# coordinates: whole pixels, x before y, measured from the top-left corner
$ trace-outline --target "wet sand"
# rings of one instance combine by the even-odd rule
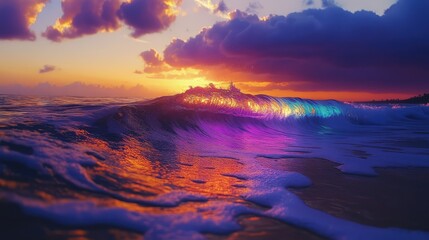
[[[429,168],[377,168],[378,176],[373,177],[345,174],[336,169],[337,164],[321,159],[260,159],[265,166],[290,171],[299,172],[312,179],[311,187],[290,190],[299,196],[310,207],[321,210],[334,216],[363,224],[381,227],[394,227],[429,231]]]
[[[241,216],[238,221],[243,228],[241,231],[238,231],[226,236],[218,235],[207,235],[208,240],[219,240],[223,239],[234,240],[260,240],[283,239],[294,239],[317,240],[327,239],[317,235],[304,229],[287,224],[274,219],[256,216]]]

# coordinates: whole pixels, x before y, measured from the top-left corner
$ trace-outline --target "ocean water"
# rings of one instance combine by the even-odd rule
[[[208,89],[194,89],[182,94],[152,100],[96,98],[0,96],[0,202],[2,230],[7,239],[157,239],[429,239],[429,208],[426,202],[429,198],[429,106],[421,105],[356,104],[333,101],[321,101],[248,95],[235,91]]]

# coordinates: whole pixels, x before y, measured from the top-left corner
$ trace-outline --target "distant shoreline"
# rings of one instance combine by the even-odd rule
[[[377,100],[368,101],[358,102],[361,103],[378,103],[397,104],[428,104],[429,102],[429,93],[427,93],[420,95],[416,96],[406,99],[395,99]]]

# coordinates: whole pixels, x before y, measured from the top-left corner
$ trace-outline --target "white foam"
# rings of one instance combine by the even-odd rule
[[[376,240],[381,239],[429,239],[429,232],[414,231],[396,228],[379,228],[363,225],[338,218],[318,210],[311,208],[295,195],[286,189],[286,187],[300,187],[309,185],[309,179],[300,174],[294,173],[290,173],[272,170],[265,170],[259,175],[249,176],[250,182],[247,186],[251,190],[243,197],[248,200],[271,208],[264,212],[263,215],[275,218],[294,225],[310,230],[328,238],[333,239],[355,240],[362,239],[372,239]]]
[[[24,210],[29,214],[51,220],[59,224],[71,226],[79,226],[81,227],[99,225],[106,225],[134,231],[144,233],[146,239],[205,239],[202,233],[228,234],[241,228],[235,220],[238,215],[245,213],[252,213],[253,211],[241,205],[214,201],[206,206],[197,208],[193,211],[177,214],[151,214],[140,212],[118,207],[107,207],[99,206],[93,202],[85,201],[63,201],[51,204],[35,200],[31,200],[16,196],[9,195],[7,198],[22,205]],[[203,214],[209,212],[211,217],[204,217]]]

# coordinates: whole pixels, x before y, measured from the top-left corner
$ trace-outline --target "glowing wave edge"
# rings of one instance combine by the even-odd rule
[[[212,86],[205,88],[199,87],[191,88],[184,93],[177,95],[178,103],[189,109],[226,113],[238,116],[250,117],[268,119],[279,119],[311,117],[327,118],[342,115],[346,104],[333,100],[316,101],[297,98],[277,98],[265,95],[253,95],[241,93],[241,91],[232,84],[229,89],[219,89]]]

